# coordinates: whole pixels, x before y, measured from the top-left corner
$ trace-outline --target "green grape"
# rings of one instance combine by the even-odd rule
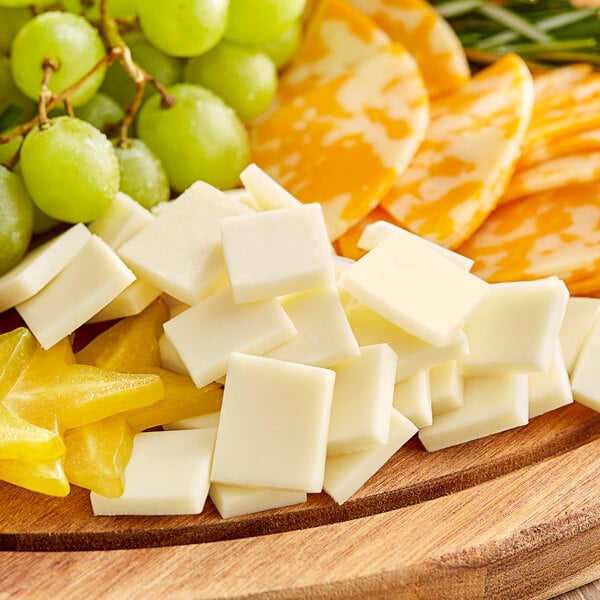
[[[198,85],[182,83],[168,89],[175,99],[174,107],[161,108],[161,99],[157,94],[145,102],[138,116],[138,135],[157,155],[165,167],[172,187],[180,193],[197,180],[203,180],[221,189],[228,189],[237,186],[240,171],[248,164],[250,151],[248,133],[234,111],[221,98]]]
[[[201,56],[191,58],[186,67],[185,74],[186,81],[201,85],[213,91],[235,110],[240,118],[247,123],[259,116],[270,104],[277,90],[277,71],[271,59],[264,53],[239,45],[223,41],[214,48]]]
[[[167,174],[160,160],[148,147],[145,143],[138,139],[129,139],[126,147],[120,147],[117,141],[113,141],[120,168],[120,190],[130,196],[147,209],[151,208],[160,202],[168,200],[170,196],[170,188]]]
[[[0,165],[0,275],[5,273],[16,265],[24,255],[30,243],[33,231],[33,205],[20,176]]]
[[[56,219],[71,223],[91,221],[99,217],[110,204],[119,188],[119,164],[111,143],[106,136],[90,124],[78,118],[65,116],[52,119],[47,127],[33,129],[25,138],[21,151],[20,160],[23,177],[31,198],[41,211]]]
[[[90,20],[98,20],[100,17],[100,0],[61,0],[61,4],[67,11],[84,16]],[[137,13],[137,0],[107,0],[107,11],[108,15],[114,18],[129,19],[134,19]]]
[[[300,19],[296,19],[279,36],[262,44],[255,46],[257,49],[262,51],[270,57],[278,70],[282,69],[289,64],[300,46],[302,39],[302,23]]]
[[[83,105],[75,109],[75,115],[79,118],[88,122],[101,131],[106,134],[111,133],[117,124],[125,118],[125,112],[115,99],[99,91],[93,98]]]
[[[33,99],[38,100],[43,73],[42,65],[45,57],[49,57],[58,68],[50,77],[49,89],[55,93],[60,93],[74,84],[97,64],[106,53],[98,31],[85,18],[67,12],[49,11],[38,15],[26,23],[15,37],[11,49],[11,62],[14,81],[24,94]],[[82,83],[72,98],[73,105],[77,106],[85,103],[96,93],[103,80],[105,68],[101,68]]]
[[[207,51],[216,45],[222,37],[226,27],[227,21],[229,0],[180,0],[175,3],[141,1],[138,8],[140,23],[143,32],[148,41],[165,53],[172,56],[185,57],[197,56]]]
[[[26,22],[32,18],[32,14],[28,7],[21,7],[11,8],[0,5],[0,54],[8,54],[13,39],[16,34],[23,26]]]
[[[5,110],[8,106],[13,106],[17,108],[19,112],[15,122],[24,122],[33,116],[37,110],[36,104],[29,98],[24,95],[16,86],[13,79],[10,59],[6,56],[0,56],[0,113]]]
[[[167,87],[182,81],[184,64],[182,59],[167,55],[153,46],[139,33],[130,33],[122,37],[130,49],[134,60],[148,73],[154,77],[163,85]],[[126,106],[133,100],[135,93],[135,84],[119,62],[115,62],[107,70],[101,90],[116,99],[121,105]],[[156,92],[154,86],[147,84],[143,95],[146,98]]]
[[[225,39],[242,44],[260,44],[276,38],[281,35],[292,22],[299,19],[304,9],[305,0],[230,0],[227,27],[225,33]]]

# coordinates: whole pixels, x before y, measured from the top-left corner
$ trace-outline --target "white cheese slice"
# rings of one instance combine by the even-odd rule
[[[203,510],[209,489],[209,476],[216,429],[161,431],[143,432],[135,436],[131,457],[125,471],[125,491],[119,498],[106,498],[92,491],[90,497],[94,515],[153,515],[198,514]]]
[[[95,315],[135,280],[135,276],[118,257],[114,251],[98,237],[93,235],[57,276],[38,293],[15,307],[43,348],[47,349],[74,331]]]
[[[339,504],[344,503],[367,481],[417,432],[417,427],[396,410],[392,409],[387,442],[358,452],[327,458],[323,485],[324,491]]]
[[[489,284],[468,272],[413,235],[400,230],[386,239],[344,271],[338,281],[339,285],[361,302],[402,329],[430,344],[444,345],[468,318],[475,308],[488,293]]]
[[[166,335],[174,347],[191,378],[198,387],[202,387],[225,375],[230,354],[236,352],[263,354],[296,335],[296,330],[291,320],[277,299],[241,304],[234,304],[231,288],[225,288],[186,310],[163,324]]]
[[[574,399],[578,402],[596,411],[600,411],[600,390],[599,379],[600,375],[598,367],[598,356],[600,356],[600,319],[596,318],[593,323],[592,327],[583,344],[580,350],[571,375],[571,386]]]
[[[122,192],[118,192],[108,208],[100,217],[89,224],[90,231],[100,237],[114,250],[118,250],[121,246],[154,220],[154,215],[129,196]]]
[[[209,492],[209,496],[220,514],[224,519],[302,503],[308,501],[306,492],[260,487],[246,487],[212,483]]]
[[[528,424],[528,376],[521,374],[506,374],[497,376],[466,378],[464,382],[464,391],[463,404],[459,409],[436,416],[432,425],[419,431],[419,438],[428,451],[438,450],[480,438],[523,425]]]
[[[198,429],[217,428],[219,423],[220,415],[220,411],[215,411],[217,412],[208,413],[167,423],[162,426],[164,430]]]
[[[459,408],[463,402],[463,376],[457,361],[453,360],[431,368],[429,372],[432,412],[434,416]]]
[[[229,362],[211,476],[212,482],[246,486],[271,487],[310,492],[320,492],[322,488],[326,454],[327,438],[335,377],[335,372],[327,369],[237,353],[233,353]]]
[[[269,357],[316,366],[328,367],[360,355],[359,346],[349,324],[336,288],[331,286],[285,296],[280,302],[297,329],[297,335],[264,355]]]
[[[235,301],[239,303],[258,301],[319,287],[331,285],[335,282],[332,255],[320,205],[308,204],[295,207],[224,218],[220,220],[223,250]]]
[[[224,190],[224,193],[229,197],[247,206],[256,212],[262,210],[262,209],[256,201],[252,196],[246,189],[242,188],[231,188],[233,189]]]
[[[544,373],[535,373],[529,375],[529,419],[573,402],[573,395],[569,378],[562,352],[561,342],[557,342],[555,348],[552,362],[548,371]]]
[[[562,347],[563,354],[568,373],[571,374],[580,349],[587,335],[591,329],[594,321],[600,312],[600,298],[570,297],[567,306],[560,333],[560,340]]]
[[[19,264],[0,278],[0,313],[32,297],[53,279],[71,260],[91,238],[91,233],[85,225],[80,223],[71,227],[61,234],[28,253]]]
[[[419,429],[432,425],[432,408],[429,376],[429,372],[425,370],[395,384],[393,400],[393,407],[401,413],[413,423]]]
[[[174,372],[187,375],[188,372],[186,367],[174,346],[166,334],[164,332],[159,338],[159,349],[161,365],[164,368]]]
[[[261,210],[269,210],[302,206],[301,202],[269,176],[266,172],[253,163],[245,168],[240,174],[240,179],[246,190],[252,197]]]
[[[459,361],[464,376],[480,376],[516,372],[520,373],[545,372],[549,369],[566,309],[569,295],[564,282],[553,276],[545,279],[491,284],[488,296],[477,308],[464,327],[470,352]]]
[[[363,346],[381,343],[387,343],[398,356],[397,366],[396,381],[402,381],[426,369],[466,355],[469,350],[466,336],[462,330],[457,330],[444,345],[439,346],[427,343],[405,331],[369,308],[360,303],[356,302],[347,306],[346,310],[348,319],[359,345]]]
[[[358,248],[367,251],[372,250],[375,246],[395,233],[402,228],[387,221],[375,221],[377,222],[367,224],[364,229],[357,243]],[[447,258],[451,260],[466,271],[470,271],[473,266],[475,261],[454,251],[444,247],[410,232],[406,230],[406,234],[413,235],[424,242]]]
[[[195,183],[177,198],[167,204],[153,221],[118,249],[119,255],[139,277],[187,304],[194,304],[220,287],[225,270],[221,244],[221,235],[218,220],[222,217],[252,213],[251,209],[230,198],[222,192],[204,182]]]
[[[396,364],[396,355],[386,343],[361,348],[359,356],[340,363],[334,368],[336,375],[328,438],[327,451],[328,457],[357,451],[379,444],[387,444],[394,391]]]
[[[162,291],[151,284],[139,279],[137,279],[131,284],[113,300],[87,322],[92,323],[122,318],[138,314],[142,311],[161,295]]]

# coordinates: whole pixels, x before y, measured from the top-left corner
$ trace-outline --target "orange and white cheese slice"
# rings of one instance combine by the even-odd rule
[[[391,40],[375,23],[345,0],[321,0],[315,7],[307,26],[302,43],[290,65],[286,68],[279,80],[276,104],[282,104],[319,86],[344,73],[357,62],[375,55],[383,48],[389,47]]]
[[[555,275],[565,280],[568,286],[570,282],[582,281],[598,272],[600,265],[600,182],[594,182],[542,192],[497,208],[486,221],[457,251],[462,254],[475,260],[472,272],[490,282],[532,279]]]
[[[398,42],[405,46],[414,57],[424,77],[430,97],[435,98],[459,88],[470,79],[470,71],[463,47],[454,31],[449,25],[426,0],[350,0],[359,10],[368,16],[387,33],[394,42]]]
[[[552,98],[559,92],[572,89],[573,85],[577,84],[588,77],[593,71],[592,65],[588,63],[578,63],[548,70],[544,72],[534,75],[534,87],[536,102],[540,101],[546,98]]]
[[[251,128],[252,160],[303,203],[321,202],[330,240],[335,240],[374,208],[411,161],[424,137],[429,118],[429,110],[427,93],[416,64],[409,53],[402,47],[391,46],[368,59],[361,61],[342,75],[285,104]]]
[[[533,85],[531,75],[523,60],[515,55],[508,55],[477,74],[461,89],[432,103],[430,124],[424,141],[409,167],[398,179],[381,204],[404,227],[441,245],[453,248],[466,239],[485,219],[495,206],[513,172],[530,120],[533,104]]]

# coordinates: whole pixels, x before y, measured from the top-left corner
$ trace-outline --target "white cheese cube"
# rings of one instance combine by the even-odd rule
[[[394,390],[396,363],[396,355],[386,343],[360,348],[360,355],[338,365],[334,368],[336,375],[328,438],[327,455],[332,456],[358,451],[377,444],[385,444],[387,440]]]
[[[332,255],[324,224],[320,204],[309,204],[296,207],[220,219],[224,255],[235,301],[239,303],[263,300],[314,288],[331,285],[335,282]]]
[[[110,247],[94,234],[58,275],[36,295],[15,307],[43,348],[47,349],[74,331],[95,315],[134,281],[135,277]]]
[[[0,313],[19,304],[32,297],[53,279],[63,269],[91,238],[91,234],[87,227],[80,223],[71,227],[61,234],[28,253],[19,264],[0,278]]]
[[[163,324],[165,333],[175,349],[191,378],[198,387],[202,387],[225,375],[230,354],[236,352],[263,354],[296,335],[296,330],[291,320],[279,302],[275,299],[235,305],[230,288],[225,288],[186,310]]]
[[[528,376],[521,374],[507,374],[498,376],[466,378],[464,382],[464,391],[463,404],[459,409],[436,416],[432,425],[419,431],[419,438],[428,451],[438,450],[527,424],[528,420]]]
[[[97,219],[89,224],[90,231],[100,237],[114,250],[118,250],[121,246],[154,220],[154,215],[129,196],[122,192],[118,192],[107,210]]]
[[[480,304],[464,327],[470,352],[459,361],[464,376],[481,376],[515,372],[519,373],[544,372],[549,370],[568,300],[568,291],[564,283],[555,276],[546,279],[492,284],[487,298]]]
[[[466,355],[469,350],[466,336],[462,330],[457,330],[444,345],[439,346],[427,343],[403,330],[372,310],[360,303],[354,303],[346,308],[348,319],[360,346],[382,343],[387,343],[398,356],[397,366],[396,381],[402,381],[424,370],[457,358]]]
[[[401,228],[387,221],[377,221],[366,225],[357,243],[358,248],[367,251],[372,250],[375,246],[395,233]],[[467,271],[470,271],[475,261],[458,253],[437,244],[425,238],[418,237],[420,240],[430,245],[431,248],[437,251],[454,262],[459,266]],[[416,235],[406,231],[410,235]]]
[[[393,407],[401,413],[413,423],[418,429],[432,425],[432,409],[429,376],[429,372],[425,370],[402,381],[396,383],[394,390],[393,403]]]
[[[600,411],[600,384],[599,386],[600,375],[598,367],[598,358],[600,355],[600,318],[594,320],[591,330],[587,336],[580,350],[571,375],[571,386],[574,399],[578,402],[596,411]]]
[[[204,429],[217,428],[220,420],[220,411],[208,413],[167,423],[162,426],[164,430],[200,429]]]
[[[297,329],[297,335],[264,355],[269,357],[316,366],[329,367],[338,363],[359,355],[360,351],[335,287],[326,287],[286,296],[280,302]]]
[[[302,203],[275,181],[265,172],[255,164],[249,164],[240,174],[240,178],[247,192],[249,192],[261,210],[269,210],[301,206]]]
[[[573,402],[573,396],[570,382],[563,356],[560,342],[557,342],[550,369],[544,373],[535,373],[529,375],[529,419]]]
[[[334,371],[326,369],[233,352],[229,363],[210,481],[235,485],[279,488],[318,493],[322,489],[330,414],[335,378]]]
[[[345,270],[339,278],[339,285],[362,303],[410,334],[432,345],[445,345],[468,318],[475,308],[488,293],[489,284],[471,274],[412,234],[399,230],[379,244],[371,251]]]
[[[457,361],[453,360],[431,368],[429,372],[432,412],[434,416],[440,414],[454,410],[462,406],[463,400],[463,376]]]
[[[164,332],[159,339],[159,349],[161,365],[164,368],[174,372],[187,375],[189,373],[177,351],[170,340]]]
[[[392,409],[387,442],[358,452],[327,458],[323,488],[325,492],[339,504],[344,503],[367,481],[417,432],[417,427],[396,410]]]
[[[336,281],[345,270],[356,261],[353,259],[337,255],[333,255],[334,272]]]
[[[87,322],[92,323],[116,319],[139,314],[162,294],[161,290],[152,285],[140,279],[137,279],[131,284],[113,300],[93,317]]]
[[[260,487],[243,487],[214,483],[210,485],[209,495],[222,518],[229,518],[302,503],[308,501],[306,492]]]
[[[92,491],[90,495],[94,515],[152,515],[199,514],[203,510],[209,489],[209,476],[216,429],[199,430],[161,431],[144,432],[135,436],[131,457],[125,471],[125,490],[120,498],[106,498]]]
[[[256,212],[262,210],[262,209],[256,201],[252,196],[246,189],[242,188],[232,188],[234,189],[224,190],[224,193],[230,198],[245,205],[246,206]]]
[[[251,209],[231,199],[222,192],[199,180],[174,200],[166,204],[155,219],[127,242],[119,250],[119,254],[137,275],[177,299],[188,304],[194,304],[220,287],[226,270],[221,247],[221,235],[218,220],[222,217],[252,213]]]
[[[571,374],[577,358],[580,349],[587,335],[591,329],[594,321],[600,312],[600,298],[570,297],[567,306],[560,333],[560,340],[564,358],[568,373]]]

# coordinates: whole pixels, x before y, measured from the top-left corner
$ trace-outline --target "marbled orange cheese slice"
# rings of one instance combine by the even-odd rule
[[[403,47],[391,46],[372,57],[358,63],[344,74],[289,102],[251,128],[252,160],[292,194],[304,203],[321,202],[330,240],[334,240],[374,209],[412,159],[424,136],[429,116],[427,92],[415,62]]]
[[[404,227],[443,246],[453,248],[467,238],[485,219],[495,206],[513,172],[530,119],[533,105],[533,85],[531,75],[523,60],[515,55],[508,55],[491,66],[479,72],[461,89],[432,103],[430,124],[424,142],[406,171],[398,178],[381,205]]]
[[[600,177],[600,151],[570,155],[546,161],[516,173],[510,182],[504,194],[500,200],[500,204],[502,204],[540,192],[556,188],[566,187],[571,185],[593,181]]]
[[[557,93],[572,89],[573,85],[577,84],[587,78],[593,71],[592,65],[588,63],[579,63],[577,64],[571,64],[561,67],[550,69],[545,72],[534,75],[534,87],[536,102],[540,101],[547,98],[553,98]]]
[[[391,44],[390,38],[370,19],[344,0],[320,0],[313,9],[302,43],[290,65],[285,70],[278,81],[277,104],[282,104],[342,74],[359,61],[373,56]]]
[[[475,260],[472,272],[491,282],[532,279],[556,275],[568,282],[584,281],[598,272],[600,267],[600,182],[594,182],[542,192],[497,208],[471,237],[456,250],[462,254]]]
[[[463,47],[453,29],[432,7],[426,0],[350,0],[359,10],[368,16],[388,34],[392,40],[405,46],[414,57],[423,75],[431,98],[435,98],[459,88],[470,79],[470,71]]]

